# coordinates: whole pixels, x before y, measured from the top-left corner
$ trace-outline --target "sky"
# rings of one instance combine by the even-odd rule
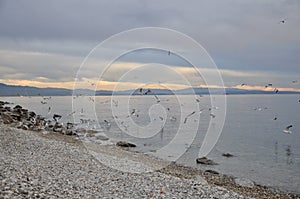
[[[103,60],[94,60],[94,66],[84,73],[80,79],[76,78],[80,66],[88,54],[95,46],[116,34],[133,28],[154,27],[166,28],[178,31],[190,37],[203,46],[215,63],[222,76],[225,87],[234,87],[246,89],[265,89],[264,86],[270,83],[282,90],[300,89],[300,0],[246,0],[242,1],[232,0],[179,1],[175,0],[158,1],[132,0],[123,1],[109,0],[94,1],[64,0],[45,1],[33,0],[24,1],[6,0],[0,0],[0,83],[45,87],[53,87],[72,88],[76,79],[82,88],[89,88],[89,84],[93,81],[98,81],[100,74],[95,73],[96,67],[103,67]],[[143,80],[150,75],[147,63],[158,63],[151,68],[156,71],[167,65],[169,68],[156,75],[155,81],[176,88],[182,88],[186,87],[171,74],[181,74],[190,81],[192,86],[212,87],[221,85],[208,85],[190,64],[172,52],[172,56],[166,56],[167,52],[160,50],[141,50],[132,52],[114,61],[110,68],[101,77],[98,89],[113,89],[116,84],[120,84],[137,86],[151,82],[134,82],[132,78],[127,81],[120,81],[122,75],[139,70],[143,68],[148,71],[139,79]],[[107,49],[103,56],[108,55],[118,48],[130,48],[130,42],[122,42],[115,48]],[[212,70],[203,66],[199,66],[203,71]],[[176,46],[183,45],[174,41]],[[248,84],[241,88],[240,84]]]

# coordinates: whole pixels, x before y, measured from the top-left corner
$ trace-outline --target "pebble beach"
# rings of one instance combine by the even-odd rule
[[[74,135],[66,135],[52,131],[46,134],[39,130],[33,130],[21,128],[17,128],[7,123],[1,115],[0,120],[0,198],[299,198],[298,196],[285,192],[258,185],[249,187],[236,184],[233,177],[193,169],[174,164],[173,163],[162,169],[150,172],[138,173],[124,172],[112,168],[99,162]],[[115,145],[107,146],[107,151],[110,151],[110,155],[121,155],[123,150],[130,154],[136,153],[124,149]],[[140,164],[145,164],[149,161],[149,157],[141,153],[138,153]]]

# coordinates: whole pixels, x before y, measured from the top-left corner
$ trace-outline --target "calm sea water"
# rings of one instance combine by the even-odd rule
[[[224,127],[216,145],[208,156],[220,165],[207,167],[196,164],[195,160],[198,156],[199,150],[210,123],[215,112],[225,107],[212,107],[209,112],[213,99],[208,96],[197,96],[197,100],[192,96],[183,96],[179,98],[175,96],[159,96],[160,103],[154,96],[132,96],[128,101],[126,96],[116,96],[112,99],[108,96],[101,96],[93,98],[87,96],[83,97],[53,97],[47,100],[40,97],[1,97],[0,100],[12,102],[34,111],[51,119],[54,112],[63,115],[62,122],[74,122],[83,127],[102,131],[112,140],[129,140],[139,145],[135,150],[147,153],[155,152],[175,139],[178,128],[183,128],[187,135],[176,142],[177,146],[184,145],[186,151],[177,161],[177,163],[201,169],[213,169],[222,173],[252,180],[260,184],[300,193],[300,95],[228,95],[227,100],[226,115]],[[283,133],[283,129],[291,123],[293,126],[291,135]],[[197,134],[192,143],[188,143],[190,133],[196,128]],[[231,152],[236,157],[226,158],[221,155],[225,152]],[[175,152],[178,148],[175,144],[171,150]],[[184,118],[190,115],[184,124]],[[42,105],[41,101],[46,102]]]

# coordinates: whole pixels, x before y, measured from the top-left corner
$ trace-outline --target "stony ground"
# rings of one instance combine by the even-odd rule
[[[190,169],[172,164],[164,169],[155,172],[138,174],[122,172],[115,170],[100,163],[77,141],[68,136],[53,134],[49,134],[45,135],[30,131],[26,131],[6,126],[0,123],[0,198],[247,198],[251,197],[262,198],[294,198],[290,195],[278,192],[274,192],[266,188],[246,188],[237,186],[231,182],[230,178],[225,178],[219,175],[203,174],[203,172]]]
[[[103,165],[97,161],[79,144],[75,142],[58,139],[47,138],[39,135],[35,132],[12,128],[0,123],[0,198],[30,198],[34,197],[39,198],[244,198],[238,194],[221,187],[208,185],[201,177],[193,179],[182,178],[160,172],[156,172],[137,174],[120,172]]]

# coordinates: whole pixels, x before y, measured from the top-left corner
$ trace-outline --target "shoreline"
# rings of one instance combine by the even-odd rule
[[[300,197],[292,193],[277,190],[271,187],[268,187],[255,184],[253,187],[246,187],[238,185],[234,181],[234,177],[221,174],[215,174],[192,168],[183,166],[173,163],[159,170],[153,171],[154,174],[161,174],[178,178],[184,180],[189,180],[196,181],[201,184],[201,186],[221,187],[222,189],[229,190],[229,192],[237,193],[238,195],[234,195],[234,197],[239,197],[239,195],[246,197],[265,198],[300,198]],[[3,124],[3,118],[1,114],[0,119],[1,128],[1,133],[4,133],[8,131],[12,133],[34,135],[38,137],[44,141],[50,140],[52,142],[62,142],[74,146],[77,150],[86,151],[87,149],[84,143],[79,140],[75,139],[75,135],[64,135],[58,132],[52,132],[45,134],[42,133],[41,130],[37,131],[33,131],[24,129],[19,129],[12,127],[8,124]],[[143,164],[149,160],[158,161],[157,158],[139,152],[135,152],[128,150],[124,150],[124,149],[114,145],[104,146],[103,144],[102,149],[102,153],[105,153],[109,151],[114,155],[124,152],[129,154],[134,155],[138,154],[139,158],[138,159]],[[98,164],[102,164],[97,160]],[[140,175],[147,175],[147,173]],[[5,134],[1,135],[5,137]],[[130,173],[127,175],[131,175]]]

